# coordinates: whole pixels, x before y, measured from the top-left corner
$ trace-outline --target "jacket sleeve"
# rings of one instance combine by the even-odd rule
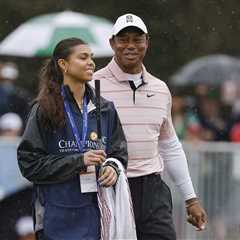
[[[70,155],[52,154],[47,152],[46,145],[46,131],[41,124],[41,120],[40,116],[39,105],[35,104],[32,109],[30,113],[26,127],[21,141],[19,145],[17,150],[17,154],[18,164],[22,175],[30,181],[37,184],[47,184],[61,182],[66,180],[78,173],[84,168],[83,155],[81,154],[68,154]]]
[[[119,117],[113,103],[111,103],[111,108],[110,123],[109,125],[111,126],[110,129],[111,130],[109,140],[110,138],[108,148],[107,157],[110,158],[110,157],[118,159],[123,165],[126,170],[127,166],[128,158],[127,144],[126,140]]]

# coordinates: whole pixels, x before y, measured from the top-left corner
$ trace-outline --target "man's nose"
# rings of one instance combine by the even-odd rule
[[[134,41],[129,40],[127,43],[127,47],[128,49],[132,49],[135,48],[135,44]]]

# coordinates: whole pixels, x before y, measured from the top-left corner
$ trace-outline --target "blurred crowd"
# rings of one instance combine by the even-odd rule
[[[240,142],[240,87],[236,81],[226,81],[219,86],[214,86],[199,83],[194,86],[190,86],[188,90],[186,86],[183,90],[176,89],[173,95],[173,105],[172,112],[173,122],[178,136],[181,140],[188,141],[219,141]],[[185,94],[187,90],[189,94]]]
[[[173,123],[176,129],[177,134],[180,139],[186,141],[221,141],[240,142],[240,84],[236,81],[226,81],[218,85],[209,85],[205,83],[199,83],[194,86],[185,86],[184,89],[180,87],[175,89],[170,87],[173,94],[173,105],[172,109]],[[19,70],[16,64],[12,62],[0,62],[0,136],[21,136],[26,123],[27,116],[31,103],[32,97],[27,90],[22,88],[17,85],[18,82]]]
[[[32,98],[30,94],[24,89],[17,86],[19,73],[17,65],[12,62],[2,62],[0,65],[0,137],[14,140],[22,135],[30,105]],[[0,201],[0,210],[1,214],[0,223],[0,239],[23,240],[34,240],[35,238],[33,232],[33,223],[31,215],[31,197],[32,193],[31,187],[28,187],[19,191],[14,194],[5,198]]]
[[[18,86],[17,87],[17,82],[19,74],[18,68],[16,64],[12,62],[8,62],[2,63],[0,61],[0,136],[5,136],[10,137],[19,136],[22,134],[26,121],[27,115],[29,110],[31,99],[32,99],[29,93],[24,89]]]

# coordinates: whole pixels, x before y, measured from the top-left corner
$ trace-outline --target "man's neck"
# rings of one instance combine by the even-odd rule
[[[119,62],[115,57],[114,59],[115,61],[119,67],[120,67],[123,72],[130,74],[137,74],[142,72],[142,64],[138,64],[134,66],[128,66],[130,67],[124,66],[121,64]]]

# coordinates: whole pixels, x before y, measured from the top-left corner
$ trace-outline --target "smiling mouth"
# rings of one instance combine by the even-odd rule
[[[126,56],[137,56],[137,53],[133,53],[129,52],[130,53],[125,53]]]
[[[91,73],[95,72],[94,71],[93,69],[87,69],[86,72]]]
[[[137,54],[127,54],[124,56],[128,59],[135,59],[137,56]]]

